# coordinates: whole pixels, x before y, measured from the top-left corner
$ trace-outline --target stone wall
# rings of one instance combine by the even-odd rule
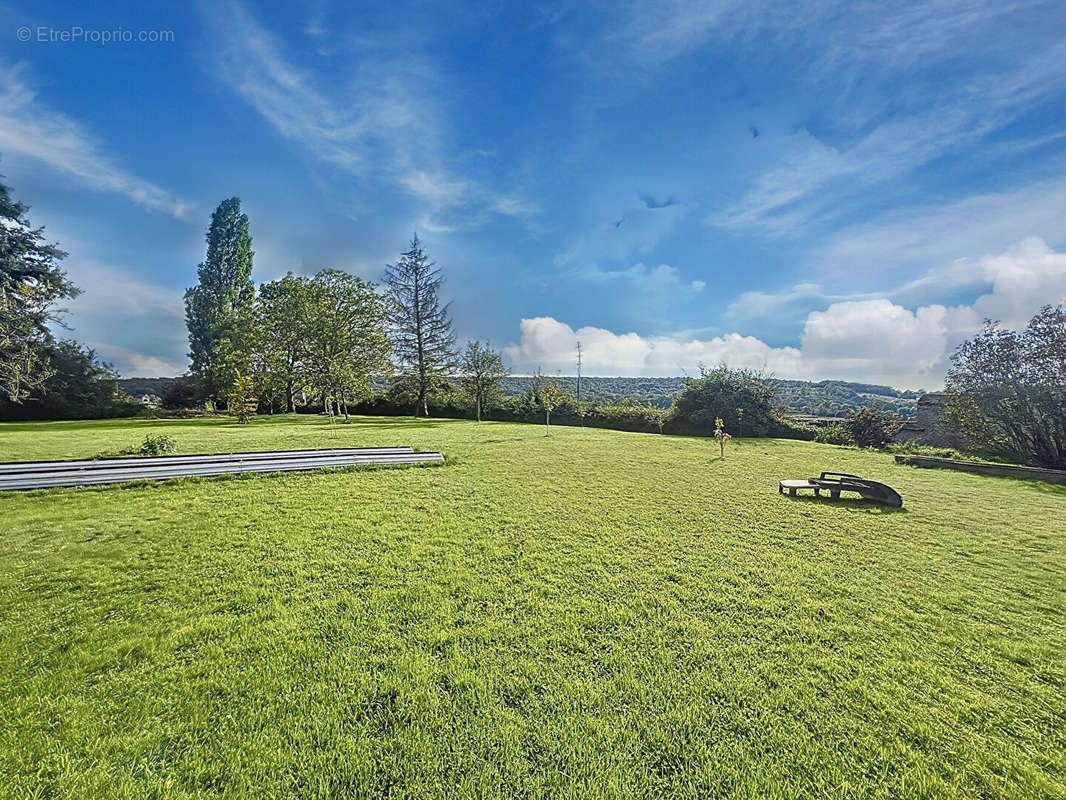
[[[1004,464],[966,461],[935,457],[908,455],[898,455],[894,458],[897,463],[910,465],[918,467],[948,469],[978,474],[1041,481],[1066,486],[1066,471],[1055,470]]]
[[[948,422],[946,416],[946,394],[939,392],[923,394],[918,400],[915,419],[905,423],[892,439],[896,442],[913,442],[938,447],[965,449],[967,444],[965,439],[956,432]]]

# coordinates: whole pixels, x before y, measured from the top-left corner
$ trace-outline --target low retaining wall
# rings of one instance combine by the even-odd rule
[[[1009,477],[1027,480],[1037,480],[1066,486],[1066,471],[994,463],[976,462],[919,455],[897,455],[895,462],[919,467],[949,469],[985,475]]]

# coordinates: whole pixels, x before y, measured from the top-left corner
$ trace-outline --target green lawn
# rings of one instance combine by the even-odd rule
[[[783,440],[734,440],[722,462],[712,441],[596,430],[460,421],[362,418],[333,432],[321,418],[290,417],[239,426],[225,420],[0,424],[0,460],[83,457],[138,444],[146,432],[171,434],[184,452],[393,444],[446,452],[445,467],[290,474],[0,496],[0,797],[250,797],[1065,797],[1066,782],[1066,488],[896,465],[886,455]],[[886,481],[905,495],[904,511],[779,497],[777,479],[808,476],[823,469],[848,470]]]

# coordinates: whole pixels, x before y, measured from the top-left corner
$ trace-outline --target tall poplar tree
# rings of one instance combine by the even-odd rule
[[[428,417],[428,397],[433,388],[443,380],[455,361],[454,336],[449,315],[450,303],[441,306],[437,292],[444,280],[440,271],[425,253],[416,234],[411,241],[409,250],[403,253],[396,264],[386,266],[385,280],[391,299],[390,319],[393,350],[401,378],[409,384],[416,399],[415,416],[421,413]]]
[[[207,236],[207,257],[198,267],[198,284],[185,293],[186,318],[189,335],[191,368],[199,376],[205,395],[216,402],[228,396],[238,373],[250,373],[254,331],[254,306],[255,287],[251,278],[253,255],[247,214],[242,214],[239,197],[222,201],[213,213]]]

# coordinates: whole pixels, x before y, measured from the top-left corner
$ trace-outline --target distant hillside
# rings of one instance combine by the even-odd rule
[[[851,411],[871,406],[907,419],[913,417],[919,392],[897,390],[887,386],[830,380],[815,382],[777,379],[773,381],[784,406],[790,413],[818,417],[842,417]],[[614,404],[628,397],[633,403],[668,407],[685,386],[685,377],[650,378],[630,377],[582,377],[582,400],[604,404]],[[128,378],[119,382],[124,391],[135,397],[147,394],[163,395],[166,387],[174,378]],[[513,376],[504,380],[502,388],[505,396],[519,396],[529,390],[532,378]],[[564,391],[576,395],[576,376],[557,377]]]
[[[897,390],[887,386],[830,380],[815,382],[791,380],[774,380],[783,404],[793,413],[824,417],[843,417],[850,411],[871,407],[906,418],[914,417],[918,397],[922,392]]]
[[[874,407],[908,419],[914,415],[919,392],[897,390],[887,386],[829,380],[817,382],[775,379],[771,382],[776,386],[782,403],[790,413],[821,417],[844,417],[848,412],[867,407]],[[685,379],[681,377],[655,378],[605,377],[583,377],[582,382],[582,399],[602,403],[613,403],[628,397],[632,402],[667,407],[684,388]],[[532,379],[528,377],[509,377],[503,384],[504,395],[511,396],[520,395],[527,391]],[[576,377],[565,376],[558,378],[563,390],[576,395]]]

